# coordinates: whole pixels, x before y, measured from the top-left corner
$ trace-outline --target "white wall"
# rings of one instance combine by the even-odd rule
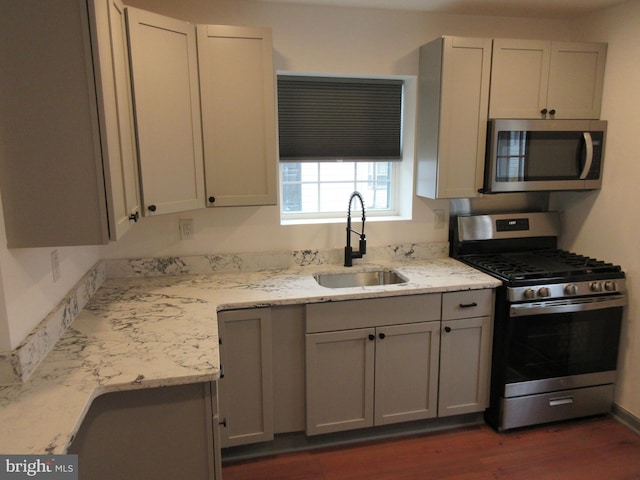
[[[236,0],[128,0],[129,5],[197,23],[271,26],[273,33],[276,69],[284,71],[384,75],[416,75],[418,67],[418,46],[442,35],[565,38],[569,33],[566,23],[557,21],[486,17],[435,15],[385,10],[305,6]],[[338,248],[344,245],[344,223],[297,226],[280,226],[278,207],[230,207],[143,219],[122,241],[101,250],[101,256],[108,258],[276,250]],[[447,228],[434,229],[434,209],[443,209],[448,212],[448,202],[414,198],[413,221],[374,223],[367,224],[367,235],[370,245],[384,245],[397,242],[447,241]],[[179,241],[178,221],[180,217],[194,218],[194,240]]]
[[[564,211],[564,226],[563,247],[622,265],[626,273],[629,302],[624,321],[620,355],[621,377],[617,390],[617,404],[640,418],[640,344],[640,300],[637,294],[640,288],[640,249],[637,244],[640,237],[639,189],[640,169],[640,64],[640,0],[632,0],[615,8],[583,18],[573,24],[577,38],[607,42],[608,47],[602,110],[601,118],[608,120],[608,132],[605,156],[603,187],[599,192],[552,194],[552,207]]]

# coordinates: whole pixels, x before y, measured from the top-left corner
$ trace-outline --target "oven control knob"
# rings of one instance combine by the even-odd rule
[[[525,291],[524,289],[523,295],[525,299],[531,299],[535,298],[535,292],[533,289],[529,288],[528,287]]]
[[[537,293],[539,297],[547,297],[550,295],[550,291],[548,287],[541,287],[538,291]]]
[[[603,288],[602,283],[597,281],[591,283],[590,286],[591,291],[596,292],[601,292]]]
[[[604,286],[605,291],[616,291],[617,289],[616,283],[613,281],[605,281]]]
[[[564,291],[566,295],[575,295],[578,293],[578,289],[577,285],[573,284],[568,284],[564,287]]]

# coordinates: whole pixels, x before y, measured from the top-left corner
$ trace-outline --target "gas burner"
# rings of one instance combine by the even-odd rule
[[[501,253],[464,255],[460,259],[471,265],[509,281],[548,279],[561,277],[570,278],[595,274],[620,272],[620,267],[612,264],[563,250],[552,249],[550,250],[540,250],[525,252],[505,252]]]
[[[574,253],[562,250],[551,250],[549,251],[540,251],[539,254],[551,258],[555,258],[573,268],[573,271],[586,274],[595,273],[608,273],[621,271],[621,267],[613,264]]]

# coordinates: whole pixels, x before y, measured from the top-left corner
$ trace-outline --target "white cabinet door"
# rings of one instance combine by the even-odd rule
[[[598,43],[587,43],[553,42],[551,48],[551,59],[548,96],[547,101],[548,108],[556,110],[555,118],[599,119],[600,115],[603,87],[606,50],[606,44]]]
[[[124,7],[120,0],[96,0],[88,5],[93,9],[93,28],[98,41],[94,44],[94,63],[97,73],[99,108],[102,120],[101,127],[103,158],[108,159],[108,174],[106,178],[108,202],[111,206],[109,218],[109,227],[112,232],[111,239],[118,240],[140,216],[139,178],[137,164],[137,149],[135,139],[128,48]]]
[[[545,117],[540,113],[546,106],[550,59],[550,41],[495,39],[493,43],[493,54],[491,75],[491,90],[489,112],[489,118],[536,118]]]
[[[417,177],[416,190],[418,195],[430,198],[459,198],[476,197],[483,181],[492,44],[490,39],[454,37],[442,37],[420,48],[420,59],[417,150]]]
[[[463,319],[443,321],[442,326],[440,354],[440,375],[438,415],[440,417],[483,411],[488,405],[490,376],[492,333],[492,317],[487,316]]]
[[[307,436],[373,426],[374,422],[374,402],[375,328],[361,329],[309,334],[306,335],[306,394],[307,414],[306,430]]]
[[[425,322],[414,324],[378,327],[376,331],[375,380],[375,425],[380,425],[431,418],[437,415],[440,322]]]
[[[142,187],[143,211],[145,215],[170,213],[204,207],[203,159],[195,25],[187,22],[132,8],[126,8],[131,55],[134,101]]]
[[[277,204],[277,169],[274,76],[271,29],[211,25],[198,25],[198,51],[200,74],[207,206],[272,205]]]
[[[306,334],[307,404],[307,435],[313,435],[436,417],[437,412],[438,362],[440,321],[419,323],[311,334]]]
[[[491,87],[491,98],[489,110],[489,118],[511,118],[598,119],[600,114],[606,51],[606,44],[592,43],[556,42],[529,40],[495,39],[493,43],[493,51]]]
[[[219,336],[221,340],[220,355],[224,376],[218,381],[220,408],[219,418],[222,423],[221,438],[222,447],[227,447],[272,440],[274,434],[273,411],[272,335],[271,322],[271,312],[269,307],[243,310],[221,311],[218,315]]]

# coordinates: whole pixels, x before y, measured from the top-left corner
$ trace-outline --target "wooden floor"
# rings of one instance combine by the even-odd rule
[[[281,455],[229,465],[223,468],[223,480],[407,480],[418,479],[431,480],[538,480],[621,480],[640,479],[640,436],[610,417],[600,417],[591,419],[540,427],[500,434],[485,426],[470,427],[416,437],[344,447]]]

